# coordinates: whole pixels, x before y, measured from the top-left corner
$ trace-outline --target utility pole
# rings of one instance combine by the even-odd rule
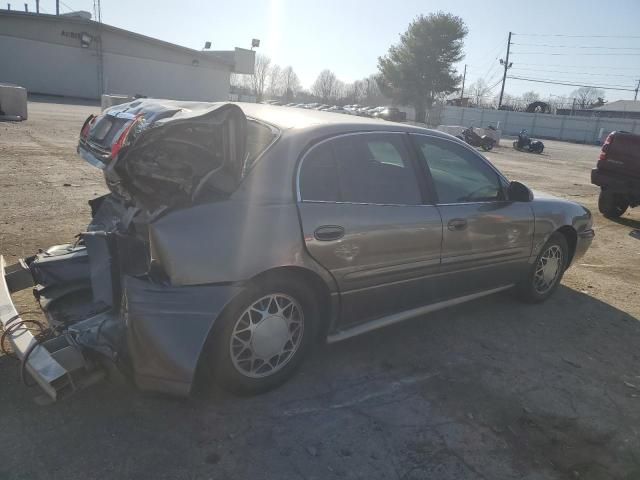
[[[56,0],[56,15],[59,15],[59,2],[60,4],[59,0]]]
[[[462,100],[464,95],[465,82],[466,78],[467,64],[465,64],[464,69],[462,84],[460,99]]]
[[[39,14],[40,12],[40,0],[36,0],[36,13]]]
[[[100,95],[104,94],[104,64],[103,55],[102,32],[101,9],[101,4],[100,0],[93,0],[93,7],[94,19],[97,23],[96,27],[97,33],[96,37],[94,39],[96,51],[97,69],[97,80],[99,92]]]
[[[509,63],[509,58],[510,48],[511,42],[512,32],[509,32],[508,39],[507,49],[506,54],[506,60],[500,59],[500,63],[504,66],[504,71],[501,89],[498,106],[498,110],[502,106],[502,102],[503,98],[506,79],[507,71],[512,65],[512,63]]]
[[[640,80],[639,78],[638,83],[635,89],[634,101],[637,100],[638,92],[640,88]]]

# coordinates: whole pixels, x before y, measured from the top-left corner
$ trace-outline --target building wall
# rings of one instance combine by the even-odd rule
[[[99,98],[102,93],[140,94],[152,97],[159,97],[183,100],[226,100],[228,96],[231,66],[187,49],[108,27],[103,27],[99,33],[97,24],[58,17],[27,15],[12,15],[0,14],[0,82],[12,83],[25,87],[29,92],[87,98]],[[87,33],[93,37],[103,36],[103,93],[98,80],[98,67],[97,42],[93,41],[88,48],[81,48],[80,33]]]
[[[95,52],[87,49],[74,48],[53,43],[48,43],[29,39],[12,37],[0,35],[0,82],[14,83],[25,88],[30,92],[90,98],[97,98],[99,94],[97,75],[97,66]]]
[[[230,72],[201,66],[186,65],[108,53],[104,53],[104,85],[106,93],[118,93],[134,95],[139,94],[151,97],[185,100],[218,101],[227,100],[228,96],[230,80]]]

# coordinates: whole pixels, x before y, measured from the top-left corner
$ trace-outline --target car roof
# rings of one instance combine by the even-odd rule
[[[371,130],[379,130],[410,131],[420,133],[427,133],[449,139],[450,135],[437,131],[409,124],[395,123],[373,118],[353,116],[323,111],[282,106],[275,106],[251,103],[237,103],[246,116],[269,124],[282,131],[288,130],[305,129],[315,127],[332,127],[339,129],[343,126],[345,131]]]

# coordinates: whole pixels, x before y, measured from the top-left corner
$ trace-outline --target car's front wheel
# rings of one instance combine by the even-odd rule
[[[517,292],[520,299],[530,303],[538,303],[543,301],[550,297],[557,288],[568,265],[568,246],[565,237],[560,233],[556,232],[550,237],[541,250],[534,264],[530,269],[526,277],[517,286]]]
[[[302,284],[279,279],[274,279],[248,289],[234,303],[217,321],[217,326],[214,330],[211,344],[212,352],[213,370],[217,383],[225,389],[241,394],[255,394],[267,391],[281,384],[290,377],[301,363],[309,349],[314,333],[318,308],[312,291]]]

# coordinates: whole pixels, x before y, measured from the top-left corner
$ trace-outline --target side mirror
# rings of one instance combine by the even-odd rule
[[[512,201],[521,202],[529,202],[533,200],[533,192],[525,185],[521,183],[516,181],[512,181],[509,185],[507,191],[508,200]]]

